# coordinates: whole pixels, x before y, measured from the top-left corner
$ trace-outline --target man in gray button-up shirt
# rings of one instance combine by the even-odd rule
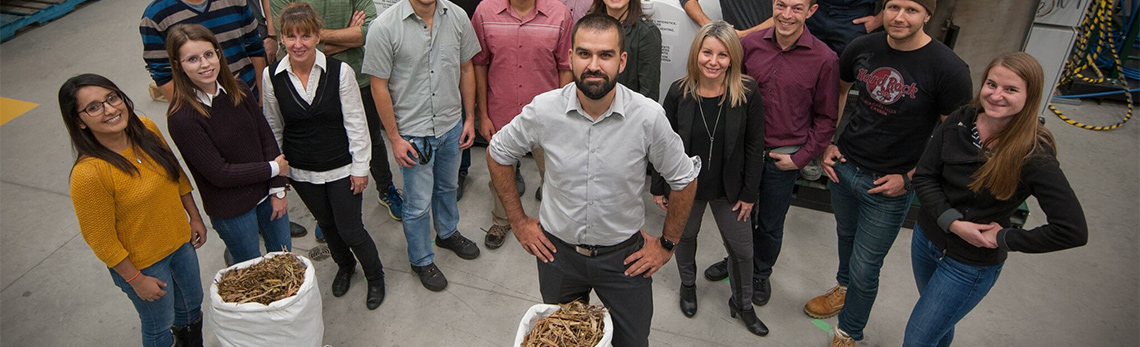
[[[457,227],[459,216],[456,195],[461,150],[470,147],[474,138],[474,68],[470,60],[480,49],[471,24],[463,9],[446,0],[403,0],[384,11],[372,22],[367,35],[362,72],[371,76],[371,90],[392,148],[394,158],[400,166],[404,181],[405,206],[402,221],[408,245],[409,261],[425,287],[434,291],[443,290],[448,282],[435,264],[431,243],[431,224],[436,226],[435,245],[455,251],[462,259],[473,259],[479,255],[478,247],[459,233]],[[429,207],[433,220],[428,221]]]
[[[571,66],[576,83],[539,95],[493,137],[487,150],[488,164],[497,193],[507,212],[513,232],[526,251],[538,258],[540,289],[545,303],[562,303],[587,297],[594,289],[612,314],[615,328],[614,346],[647,346],[652,310],[651,275],[672,258],[672,245],[679,240],[691,207],[700,165],[696,159],[686,157],[681,139],[671,128],[662,108],[657,103],[618,84],[617,77],[625,65],[620,27],[616,20],[602,13],[584,16],[575,28],[571,53]],[[547,165],[544,193],[538,220],[528,217],[523,210],[514,183],[514,164],[531,149],[545,148]],[[659,170],[673,190],[661,240],[642,232],[645,211],[642,199],[646,167],[650,162]]]

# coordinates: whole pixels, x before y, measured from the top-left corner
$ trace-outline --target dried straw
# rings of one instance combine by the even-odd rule
[[[560,309],[549,316],[537,322],[531,332],[524,338],[522,346],[529,347],[549,346],[554,347],[564,346],[571,347],[593,347],[602,339],[604,332],[604,320],[605,308],[597,305],[588,305],[580,301],[575,301],[570,303],[560,305]]]
[[[216,283],[218,287],[218,292],[224,302],[239,303],[257,302],[265,305],[295,295],[304,281],[305,264],[296,255],[287,254],[270,257],[258,263],[245,268],[227,271]]]

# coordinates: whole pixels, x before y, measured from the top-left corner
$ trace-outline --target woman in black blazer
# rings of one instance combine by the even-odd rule
[[[698,32],[690,50],[687,75],[672,84],[664,100],[663,106],[672,127],[681,136],[687,154],[700,157],[702,164],[695,201],[681,240],[676,249],[676,257],[682,283],[680,305],[683,315],[693,317],[697,309],[695,286],[695,266],[696,241],[706,206],[710,206],[729,255],[729,276],[733,295],[728,301],[732,317],[740,315],[747,329],[754,334],[764,336],[769,330],[757,317],[751,303],[753,275],[752,267],[753,255],[751,223],[748,219],[759,194],[758,188],[763,167],[764,131],[763,109],[757,84],[741,72],[743,50],[733,28],[724,21],[715,21],[706,25]],[[655,173],[651,191],[658,206],[665,210],[668,202],[664,195],[667,191],[664,181]]]

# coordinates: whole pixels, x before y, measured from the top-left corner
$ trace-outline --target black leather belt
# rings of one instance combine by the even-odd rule
[[[643,239],[640,232],[636,233],[628,239],[618,244],[609,246],[583,245],[573,245],[551,235],[547,232],[548,237],[553,239],[557,242],[564,244],[565,246],[574,248],[577,253],[587,257],[595,257],[621,250],[634,244]]]

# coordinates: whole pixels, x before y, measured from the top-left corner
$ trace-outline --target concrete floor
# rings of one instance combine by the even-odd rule
[[[106,0],[92,3],[61,19],[23,34],[0,46],[0,96],[38,103],[37,107],[0,128],[0,344],[10,346],[138,345],[140,324],[130,303],[113,284],[80,235],[68,195],[68,173],[74,158],[57,109],[57,88],[67,77],[86,72],[104,74],[120,85],[135,102],[139,112],[154,119],[165,130],[165,104],[149,100],[146,87],[150,80],[143,66],[137,23],[146,1]],[[1140,338],[1137,226],[1140,222],[1137,171],[1139,123],[1109,132],[1082,131],[1048,115],[1048,124],[1057,136],[1063,167],[1082,202],[1091,230],[1087,247],[1046,255],[1012,254],[1001,279],[984,301],[957,326],[957,345],[1135,346]],[[420,346],[443,345],[502,346],[511,343],[519,320],[529,306],[540,301],[535,262],[513,241],[470,262],[440,251],[436,262],[452,283],[444,292],[427,292],[409,271],[401,228],[377,204],[365,202],[365,224],[378,244],[387,272],[388,298],[376,312],[365,309],[362,277],[343,298],[332,298],[328,288],[336,266],[329,260],[315,262],[324,304],[325,344],[336,346]],[[804,302],[832,286],[836,266],[834,220],[830,214],[793,207],[788,215],[785,249],[774,276],[772,303],[756,310],[773,332],[766,338],[753,337],[727,314],[728,284],[699,281],[700,313],[693,319],[684,318],[677,308],[679,278],[672,262],[655,276],[655,316],[651,341],[654,346],[765,345],[822,346],[831,341],[826,330],[836,318],[815,322],[801,312]],[[910,229],[903,229],[883,268],[879,298],[861,346],[899,346],[907,318],[917,296],[909,264]],[[486,171],[477,148],[466,197],[461,203],[461,231],[477,241],[490,222]],[[1060,106],[1065,113],[1089,124],[1106,124],[1120,119],[1123,104]],[[212,231],[208,242],[199,252],[204,286],[221,267],[223,244]],[[697,254],[700,269],[724,255],[713,223],[707,223],[699,240],[705,247]],[[522,170],[531,187],[523,201],[528,211],[535,211],[534,185],[539,179],[529,159]],[[290,200],[292,220],[311,227],[312,219],[295,197]],[[646,229],[658,234],[664,216],[657,209],[649,208]],[[293,241],[298,251],[305,251],[317,244],[311,236]],[[1029,225],[1045,223],[1035,202]],[[206,331],[208,345],[217,345],[211,331]]]

